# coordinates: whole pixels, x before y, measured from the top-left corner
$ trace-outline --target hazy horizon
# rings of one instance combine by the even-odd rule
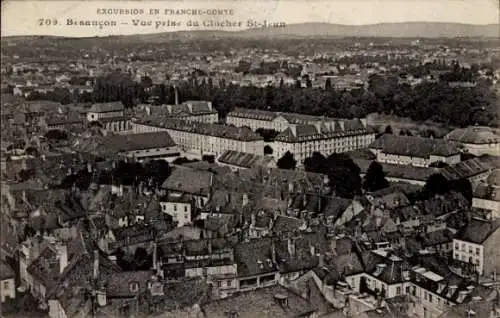
[[[227,0],[207,1],[190,0],[166,2],[154,1],[87,1],[79,2],[73,1],[6,1],[2,2],[2,37],[13,36],[37,36],[91,37],[100,36],[151,34],[181,31],[239,31],[250,29],[246,23],[249,19],[258,21],[283,22],[288,25],[310,23],[320,23],[350,26],[359,26],[390,23],[453,23],[478,26],[485,26],[499,23],[499,13],[498,4],[493,0],[348,0],[312,1],[308,2],[297,0]],[[148,10],[155,7],[162,12],[166,9],[170,10],[187,9],[221,9],[234,10],[232,15],[218,16],[208,15],[198,16],[176,15],[149,15]],[[91,20],[102,19],[116,21],[117,27],[102,27],[66,26],[66,19],[79,19]],[[186,22],[191,19],[202,22],[211,21],[243,21],[243,26],[222,28],[204,27],[189,27]],[[175,20],[181,23],[181,27],[164,27],[157,29],[153,26],[140,27],[131,25],[131,19],[152,20]],[[146,13],[140,16],[122,15],[98,15],[97,10],[102,8],[109,9],[125,8],[130,9],[143,9]],[[58,19],[59,26],[38,26],[38,18]]]

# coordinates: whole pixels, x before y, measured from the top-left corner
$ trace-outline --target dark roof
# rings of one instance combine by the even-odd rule
[[[164,181],[162,187],[168,190],[192,194],[197,195],[208,195],[210,188],[212,184],[213,173],[208,171],[198,170],[182,167],[175,167],[172,172],[170,176]]]
[[[454,144],[441,139],[424,138],[412,136],[401,136],[389,134],[385,134],[371,143],[367,148],[374,149],[378,149],[385,153],[391,154],[424,158],[428,158],[432,155],[439,156],[450,156],[458,154],[460,151]]]
[[[14,270],[5,262],[6,261],[0,260],[0,280],[4,280],[8,279],[15,278],[15,274]]]
[[[268,167],[272,163],[274,159],[269,156],[261,156],[249,153],[230,150],[226,150],[221,156],[219,156],[217,160],[222,163],[245,168],[257,167],[261,166]]]
[[[236,245],[234,250],[235,256],[235,260],[237,264],[238,276],[243,277],[252,276],[275,272],[277,271],[275,265],[271,262],[266,261],[272,259],[272,243],[270,239],[258,239]]]
[[[202,135],[212,136],[220,138],[236,140],[246,142],[263,140],[263,137],[254,132],[249,127],[238,127],[219,124],[214,124],[195,122],[189,122],[184,120],[171,118],[166,120],[154,118],[150,120],[137,120],[136,124],[138,124],[166,129],[189,132]]]
[[[162,148],[171,147],[175,146],[175,143],[167,132],[161,131],[163,132],[156,132],[136,134],[116,135],[105,137],[101,146],[103,151],[107,150],[113,152],[126,152],[140,150]]]
[[[109,102],[105,103],[94,103],[88,111],[89,112],[105,113],[108,112],[116,112],[123,111],[124,109],[122,102]]]
[[[276,141],[289,142],[299,142],[314,139],[327,139],[370,133],[368,131],[360,119],[349,119],[351,120],[322,121],[314,124],[312,123],[302,123],[298,122],[296,126],[289,127],[285,130],[276,136]]]
[[[487,240],[490,236],[492,234],[500,228],[500,222],[496,221],[486,220],[476,218],[472,218],[465,228],[459,232],[456,236],[457,239],[478,244],[481,244]]]
[[[293,232],[298,230],[306,225],[305,221],[297,218],[288,216],[278,215],[275,219],[273,224],[272,231],[272,232],[280,234],[288,233]]]
[[[500,201],[500,188],[484,184],[478,184],[473,193],[474,198],[479,198],[487,200],[498,201],[496,202]]]

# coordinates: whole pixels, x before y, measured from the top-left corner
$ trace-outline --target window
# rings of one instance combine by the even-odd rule
[[[215,282],[217,283],[217,287],[219,287],[219,289],[222,285],[222,282],[220,281]]]
[[[408,294],[410,293],[410,286],[406,286],[405,289],[405,293]]]
[[[10,287],[10,282],[11,281],[7,280],[3,282],[3,288],[5,289],[9,289]]]
[[[432,298],[432,294],[430,294],[428,295],[429,299],[429,303],[430,301],[432,304],[433,299]]]
[[[461,248],[462,251],[465,251],[465,243],[462,243]]]
[[[232,285],[232,281],[230,280],[228,280],[226,284],[227,284],[228,287],[231,287]]]
[[[174,212],[177,211],[177,204],[174,204],[173,207]]]
[[[428,298],[428,293],[426,292],[424,292],[424,299],[427,300]]]
[[[187,206],[185,204],[184,208],[184,212],[187,212],[188,210]]]
[[[401,287],[397,287],[396,290],[396,294],[399,295],[401,294]]]
[[[135,283],[131,283],[130,286],[130,291],[133,292],[138,292],[139,288],[139,287],[138,283],[134,282]]]
[[[480,255],[480,248],[477,247],[475,251],[476,253],[476,255]]]

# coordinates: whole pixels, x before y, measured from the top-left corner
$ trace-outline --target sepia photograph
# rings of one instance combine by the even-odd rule
[[[1,4],[0,318],[500,318],[500,0],[155,0],[129,1],[5,0]]]

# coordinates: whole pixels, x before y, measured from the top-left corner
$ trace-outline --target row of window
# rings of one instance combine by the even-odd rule
[[[475,247],[471,245],[469,245],[465,243],[461,243],[461,245],[457,242],[455,242],[455,250],[457,251],[459,250],[464,252],[468,251],[468,254],[473,254],[474,249],[475,251],[475,255],[480,255],[480,249],[479,247]]]

